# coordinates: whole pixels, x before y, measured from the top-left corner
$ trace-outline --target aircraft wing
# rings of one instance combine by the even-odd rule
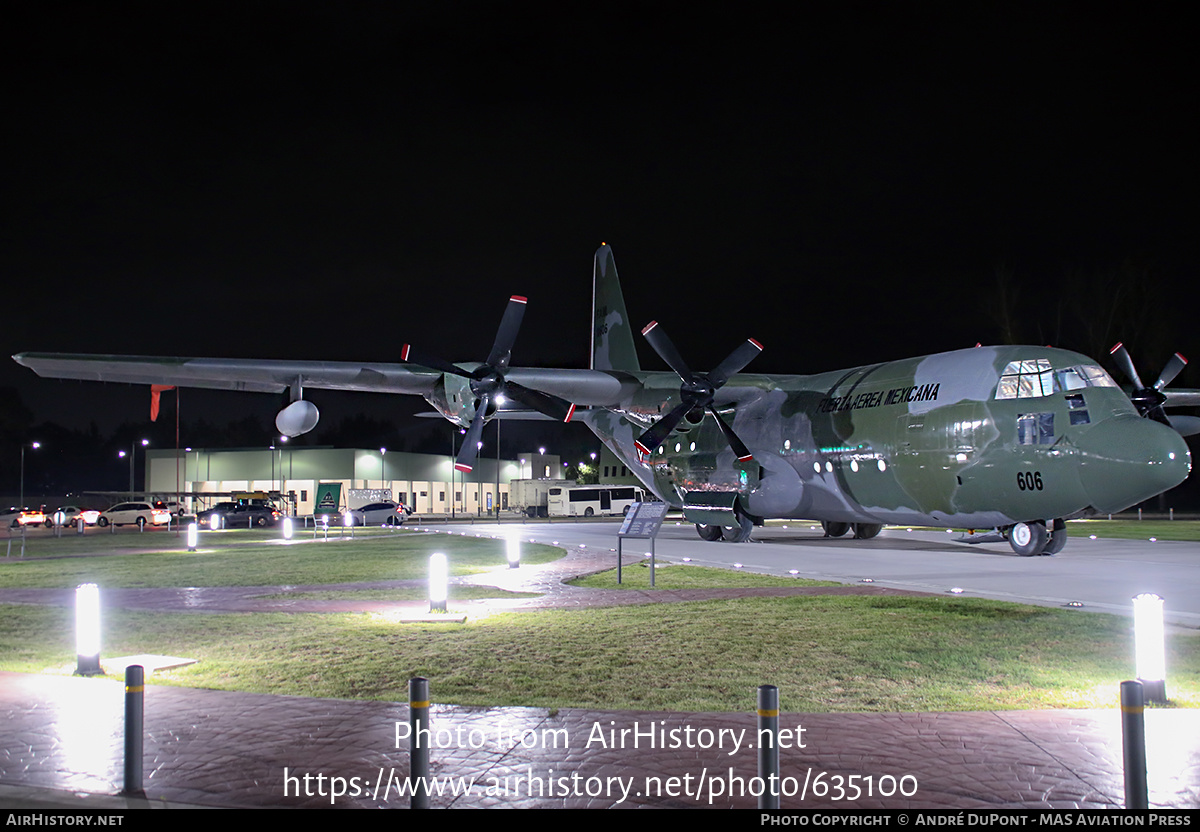
[[[138,384],[156,384],[256,392],[280,393],[299,380],[305,388],[404,394],[425,396],[431,393],[444,373],[414,363],[366,363],[352,362],[164,357],[44,353],[19,353],[13,360],[43,377]],[[640,386],[637,378],[622,372],[574,369],[511,368],[508,378],[526,387],[581,405],[614,405],[631,395]],[[477,365],[462,364],[464,376]]]
[[[1163,406],[1170,407],[1193,406],[1200,406],[1200,390],[1176,388],[1162,391],[1166,398]]]
[[[300,379],[305,387],[327,389],[424,395],[432,389],[442,374],[438,371],[408,364],[311,361],[189,358],[39,353],[20,353],[13,359],[43,377],[142,384],[163,384],[188,387],[279,393]]]

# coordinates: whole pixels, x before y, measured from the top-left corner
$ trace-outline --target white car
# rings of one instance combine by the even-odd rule
[[[397,526],[402,525],[410,512],[405,505],[389,501],[384,501],[366,505],[349,511],[353,525],[359,526],[376,525],[388,525]]]
[[[136,524],[139,528],[143,528],[147,525],[168,525],[171,519],[169,510],[155,508],[145,502],[129,502],[116,505],[101,513],[97,520],[99,526]]]
[[[23,526],[40,525],[45,524],[46,518],[42,511],[33,509],[20,509],[12,506],[8,511],[0,513],[0,525],[18,528]]]
[[[82,516],[86,525],[93,525],[97,523],[101,511],[94,509],[87,509],[71,505],[60,507],[53,512],[47,513],[45,524],[48,528],[54,526],[59,512],[63,512],[63,526],[74,526],[78,518]]]

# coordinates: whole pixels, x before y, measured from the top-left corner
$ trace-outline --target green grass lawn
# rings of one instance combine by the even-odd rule
[[[404,700],[408,677],[429,677],[435,701],[458,704],[721,711],[746,709],[758,684],[778,684],[785,709],[800,711],[908,711],[1115,706],[1120,681],[1132,676],[1130,621],[1119,617],[972,599],[808,596],[493,615],[461,625],[404,625],[377,615],[181,614],[112,611],[105,616],[104,656],[149,652],[199,658],[199,665],[153,674],[150,683],[307,696]],[[69,672],[73,665],[69,610],[11,605],[0,607],[5,623],[0,635],[0,670]],[[1175,704],[1200,707],[1200,638],[1184,636],[1170,639],[1168,692]]]
[[[38,560],[7,559],[0,564],[0,588],[70,588],[89,581],[106,587],[251,586],[286,584],[299,585],[425,578],[430,553],[446,553],[453,575],[469,574],[503,566],[506,562],[503,544],[492,539],[458,535],[399,532],[364,533],[360,530],[354,538],[312,539],[311,533],[288,544],[280,542],[278,533],[235,531],[202,536],[197,552],[187,553],[185,544],[164,532],[126,535],[96,535],[93,539],[60,541],[59,556]],[[109,542],[124,538],[143,543],[149,550],[125,554],[84,555],[93,550],[92,541]],[[521,562],[529,564],[545,563],[563,556],[561,548],[524,542]],[[113,543],[109,551],[124,552],[128,547]],[[173,548],[165,549],[155,539],[173,543]],[[74,553],[67,547],[78,544]]]
[[[1099,538],[1138,539],[1145,540],[1153,536],[1159,540],[1200,541],[1200,522],[1180,520],[1146,520],[1142,521],[1125,519],[1074,520],[1067,523],[1068,535],[1075,537],[1087,537],[1094,534]]]
[[[746,709],[758,684],[778,684],[785,709],[797,711],[906,711],[1115,706],[1120,681],[1133,676],[1130,621],[1120,617],[975,599],[815,595],[518,613],[474,613],[466,624],[401,624],[387,615],[249,613],[181,614],[108,610],[104,622],[104,656],[154,653],[197,658],[198,665],[152,674],[150,683],[322,697],[404,700],[409,676],[429,677],[435,701],[456,704],[722,711]],[[65,549],[57,559],[0,562],[0,587],[70,587],[87,580],[113,587],[311,584],[424,578],[429,553],[445,551],[457,575],[503,566],[503,543],[471,536],[403,532],[280,546],[262,533],[226,533],[204,539],[197,554],[161,546],[174,535],[124,535],[145,545],[141,552],[117,534],[108,555],[84,556],[83,549]],[[32,606],[0,605],[0,670],[65,673],[73,669],[70,610]],[[658,569],[656,589],[813,585],[819,582],[689,566],[671,566]],[[1168,647],[1168,692],[1175,704],[1200,708],[1200,637],[1172,634]],[[307,597],[406,599],[423,597],[422,589],[355,590],[307,592]],[[525,544],[524,562],[544,562],[562,556],[559,548]],[[649,570],[639,565],[625,568],[625,589],[646,590]],[[497,589],[453,588],[452,599],[511,597]],[[580,580],[580,586],[614,587],[614,571]]]

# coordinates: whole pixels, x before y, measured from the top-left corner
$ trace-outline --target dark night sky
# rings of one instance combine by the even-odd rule
[[[1014,13],[1011,4],[963,11],[963,4],[840,4],[841,12],[768,12],[766,7],[604,4],[604,13],[541,13],[521,4],[371,3],[106,4],[51,2],[5,6],[2,57],[5,79],[0,257],[7,310],[1,336],[4,356],[23,350],[388,361],[408,341],[456,360],[482,360],[509,294],[531,298],[514,365],[586,366],[589,335],[591,254],[602,240],[613,246],[633,321],[662,320],[693,367],[708,369],[747,335],[767,346],[751,371],[812,372],[999,340],[997,274],[1003,272],[1022,336],[1094,352],[1081,336],[1100,317],[1150,307],[1147,332],[1100,332],[1127,341],[1151,377],[1173,349],[1197,352],[1194,330],[1185,327],[1197,263],[1195,51],[1172,7],[1103,6]],[[38,420],[108,424],[145,417],[145,391],[48,381],[5,361],[0,386],[15,386]],[[360,395],[353,405],[390,419],[424,409],[424,402]],[[240,408],[238,397],[196,394],[194,407]],[[662,367],[646,348],[644,366]]]

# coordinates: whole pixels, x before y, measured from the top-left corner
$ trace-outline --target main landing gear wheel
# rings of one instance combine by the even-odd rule
[[[1064,521],[1060,519],[1055,519],[1052,525],[1053,529],[1049,536],[1049,541],[1041,553],[1041,554],[1051,556],[1058,554],[1064,547],[1067,541],[1067,532]]]
[[[750,539],[753,527],[753,523],[752,519],[741,512],[735,509],[735,518],[739,524],[735,526],[725,526],[721,527],[723,536],[726,541],[736,543],[745,542]]]
[[[713,542],[722,539],[723,534],[721,526],[717,525],[710,525],[696,524],[696,529],[699,536],[706,541]]]
[[[854,538],[864,540],[871,539],[877,536],[882,530],[882,524],[853,523]]]
[[[825,536],[835,538],[845,535],[850,529],[850,523],[835,521],[822,521],[821,525],[824,531]]]
[[[1010,545],[1015,553],[1023,557],[1028,557],[1040,554],[1045,550],[1050,539],[1044,523],[1040,521],[1017,523],[1010,528],[1008,534]]]

